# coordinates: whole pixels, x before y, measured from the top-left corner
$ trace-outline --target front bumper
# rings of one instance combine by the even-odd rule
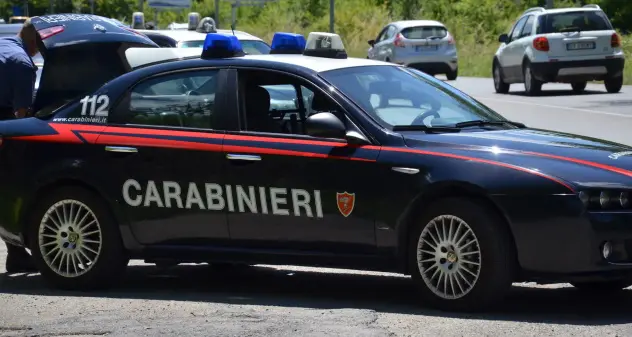
[[[589,60],[567,61],[535,62],[530,64],[533,76],[539,81],[548,82],[574,82],[599,80],[603,80],[610,78],[622,76],[625,62],[624,58],[610,58],[608,59]]]
[[[499,206],[506,212],[516,245],[519,263],[525,274],[555,282],[566,282],[574,280],[595,280],[617,278],[623,276],[632,276],[632,212],[615,211],[609,212],[585,212],[575,195],[541,197],[540,199],[503,197],[498,199]],[[606,259],[603,255],[603,246],[605,242],[611,242],[614,248],[610,257]]]

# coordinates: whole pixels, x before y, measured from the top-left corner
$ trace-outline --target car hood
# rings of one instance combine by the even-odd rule
[[[432,134],[406,132],[402,134],[407,146],[423,150],[480,158],[537,170],[545,174],[557,177],[580,187],[632,187],[632,147],[599,139],[547,130],[533,129],[514,129],[510,130]]]

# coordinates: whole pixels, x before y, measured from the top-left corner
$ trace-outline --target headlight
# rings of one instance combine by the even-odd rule
[[[578,197],[583,204],[590,210],[608,209],[609,210],[632,210],[632,204],[629,199],[629,195],[631,191],[619,190],[592,190],[588,191],[581,191],[578,193]]]

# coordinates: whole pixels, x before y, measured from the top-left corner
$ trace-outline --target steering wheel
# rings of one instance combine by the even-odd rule
[[[197,91],[193,90],[190,90],[185,93],[186,96],[197,96],[201,95],[201,93]]]

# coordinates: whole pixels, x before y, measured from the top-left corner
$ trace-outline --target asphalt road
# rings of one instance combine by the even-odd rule
[[[446,82],[465,92],[509,119],[525,123],[531,127],[567,132],[608,140],[632,146],[632,134],[629,130],[632,126],[632,86],[625,86],[620,93],[614,94],[607,93],[603,84],[589,84],[583,94],[574,94],[568,84],[544,84],[543,93],[540,97],[529,97],[524,94],[524,86],[520,84],[512,84],[508,94],[495,94],[493,80],[484,78],[457,78],[457,80]]]
[[[161,335],[210,336],[422,336],[632,336],[632,290],[612,297],[587,296],[567,285],[536,286],[532,284],[516,284],[506,303],[493,312],[473,315],[444,313],[423,308],[414,299],[409,278],[399,275],[305,268],[259,266],[226,272],[214,271],[205,266],[182,266],[162,271],[153,266],[134,262],[121,287],[106,292],[88,293],[65,292],[48,290],[38,275],[6,275],[4,270],[5,246],[0,246],[0,336],[157,336]],[[509,118],[535,127],[583,134],[632,145],[632,135],[624,129],[632,125],[632,87],[626,87],[621,94],[607,94],[601,85],[589,85],[587,94],[573,96],[566,85],[545,85],[545,96],[536,98],[522,96],[522,85],[514,85],[510,95],[495,95],[491,79],[461,78],[451,83]]]

